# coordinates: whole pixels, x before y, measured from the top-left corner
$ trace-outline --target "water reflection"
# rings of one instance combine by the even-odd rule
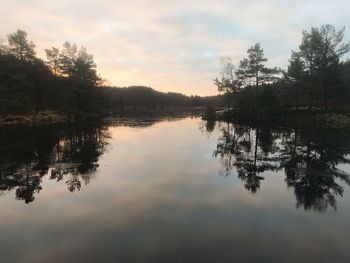
[[[350,135],[347,131],[329,130],[309,130],[273,129],[269,127],[250,127],[220,123],[221,134],[218,141],[214,156],[220,158],[222,166],[221,174],[227,176],[234,171],[244,183],[244,187],[255,194],[261,186],[261,182],[269,172],[283,171],[286,177],[285,181],[288,187],[294,188],[297,208],[302,207],[306,210],[326,211],[328,207],[336,208],[336,197],[341,197],[344,190],[340,182],[350,185],[350,175],[336,168],[340,164],[350,163]]]
[[[200,124],[199,128],[202,133],[204,133],[204,132],[208,134],[208,135],[212,134],[216,126],[216,121],[214,120],[208,120],[206,121],[200,122]]]
[[[98,158],[105,150],[109,136],[106,127],[101,125],[93,126],[86,125],[73,128],[66,126],[53,125],[55,126],[10,128],[6,127],[0,129],[1,142],[0,145],[0,192],[15,190],[16,199],[29,203],[35,200],[35,195],[42,190],[42,178],[49,173],[50,179],[58,181],[65,180],[68,190],[72,192],[76,190],[80,190],[82,182],[88,184],[93,173],[98,168]]]
[[[58,126],[1,130],[0,163],[1,167],[0,216],[0,240],[1,262],[227,262],[237,261],[244,262],[347,262],[349,257],[347,245],[350,241],[346,228],[350,218],[349,176],[339,170],[341,166],[349,171],[349,165],[339,165],[347,162],[350,139],[347,131],[312,131],[284,129],[269,127],[251,127],[222,123],[211,124],[199,123],[204,135],[198,129],[199,119],[186,118],[176,121],[163,121],[146,127],[143,120],[141,125],[116,124],[116,126],[96,124],[74,128]],[[215,176],[219,167],[223,176]],[[320,214],[314,211],[324,211],[328,208],[329,212]],[[340,212],[333,213],[336,203]],[[15,193],[22,202],[14,201]],[[31,202],[35,196],[35,201],[26,206],[24,201]],[[305,214],[303,208],[312,210]],[[91,180],[89,187],[83,186]],[[301,208],[295,210],[294,204]],[[215,149],[216,158],[212,157]]]
[[[293,190],[296,200],[296,207],[308,210],[325,211],[329,208],[337,209],[337,198],[342,197],[344,190],[344,185],[350,185],[350,176],[345,172],[339,169],[339,164],[348,164],[350,160],[350,133],[345,130],[299,130],[261,126],[257,127],[225,123],[211,122],[200,122],[200,130],[209,136],[219,131],[216,148],[213,154],[220,162],[220,175],[225,176],[234,175],[242,181],[245,189],[252,193],[257,194],[264,185],[264,180],[268,175],[283,174],[287,187]],[[47,175],[50,180],[65,182],[67,191],[73,192],[79,191],[82,187],[90,182],[99,166],[99,158],[107,150],[110,136],[109,130],[111,126],[126,126],[136,128],[143,128],[150,127],[161,121],[179,120],[178,118],[119,120],[112,121],[108,124],[93,124],[74,127],[58,125],[38,127],[24,127],[18,128],[4,127],[0,128],[0,195],[8,191],[13,191],[17,199],[29,203],[34,201],[36,196],[43,188],[42,178]],[[196,152],[189,162],[194,161],[201,152]]]

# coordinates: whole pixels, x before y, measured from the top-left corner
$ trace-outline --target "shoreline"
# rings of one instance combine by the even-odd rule
[[[265,117],[259,119],[248,118],[244,118],[237,116],[235,116],[226,111],[217,112],[217,120],[228,122],[241,124],[258,125],[268,125],[289,127],[302,128],[333,128],[337,129],[350,127],[350,113],[346,112],[308,112],[304,111],[296,112],[291,112],[282,116],[284,117],[279,116]]]
[[[37,112],[31,112],[19,114],[11,114],[4,116],[0,116],[0,126],[21,126],[19,125],[34,126],[56,124],[75,123],[89,121],[104,121],[127,118],[147,117],[152,118],[162,117],[183,116],[191,114],[200,116],[200,113],[203,112],[203,107],[162,107],[158,108],[136,107],[125,107],[124,109],[118,112],[108,112],[104,114],[100,113],[82,112],[81,111],[67,112],[51,110],[45,110]]]
[[[99,117],[98,115],[93,113],[79,112],[64,112],[49,110],[44,110],[44,111],[24,113],[22,114],[11,114],[4,116],[0,116],[0,126],[4,126],[9,125],[13,126],[22,125],[32,126],[45,125],[64,123],[72,123],[80,121],[85,121],[89,120],[98,119]]]
[[[141,117],[150,117],[148,118],[179,116],[185,115],[190,113],[197,116],[203,115],[204,108],[189,108],[185,107],[183,108],[153,109],[128,109],[123,112],[116,113],[100,114],[88,112],[65,112],[50,110],[20,114],[10,114],[6,116],[0,116],[0,126],[21,126],[19,125],[33,126],[76,123],[88,121],[103,121],[116,120]],[[330,112],[293,112],[283,117],[276,117],[262,118],[258,120],[250,118],[239,118],[228,112],[222,110],[216,112],[216,120],[240,124],[257,125],[266,125],[302,128],[350,128],[350,113]]]

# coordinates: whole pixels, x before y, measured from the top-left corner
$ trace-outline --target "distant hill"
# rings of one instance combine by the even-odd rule
[[[187,96],[181,93],[169,92],[166,93],[155,90],[149,87],[141,86],[131,86],[129,87],[120,88],[118,87],[107,87],[101,88],[104,95],[107,101],[107,104],[111,106],[145,106],[149,107],[166,106],[184,106],[188,107],[209,106],[220,106],[224,103],[221,95],[213,96],[207,96],[203,97],[199,96]]]

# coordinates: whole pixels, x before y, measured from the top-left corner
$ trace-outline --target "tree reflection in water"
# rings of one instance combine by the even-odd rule
[[[269,155],[272,152],[273,140],[267,137],[264,130],[264,134],[260,129],[255,129],[248,127],[238,126],[234,126],[228,123],[225,125],[221,125],[222,136],[219,137],[218,141],[217,148],[214,152],[214,156],[216,157],[220,156],[223,166],[223,172],[220,174],[229,175],[234,168],[238,174],[238,177],[245,182],[245,188],[255,194],[260,187],[260,184],[264,177],[260,175],[267,170],[277,170],[278,166],[274,163],[275,159]]]
[[[296,199],[296,208],[302,207],[306,210],[326,211],[329,206],[336,209],[336,196],[341,197],[344,190],[342,184],[350,185],[350,176],[336,167],[340,164],[349,163],[350,143],[350,132],[342,130],[292,130],[272,129],[268,127],[249,127],[220,122],[220,134],[214,156],[220,158],[223,168],[222,174],[227,176],[233,171],[237,172],[239,178],[244,181],[245,188],[256,194],[267,171],[283,171],[286,177],[285,181],[288,187],[293,187]]]
[[[350,143],[350,133],[346,130],[306,130],[278,129],[264,126],[256,127],[211,122],[201,124],[200,129],[209,135],[214,133],[214,129],[219,129],[220,134],[214,156],[221,160],[222,167],[220,174],[228,176],[232,173],[236,174],[244,183],[244,188],[253,193],[257,193],[262,186],[263,181],[267,174],[279,171],[284,173],[287,186],[293,189],[296,199],[296,207],[302,207],[306,210],[326,211],[330,207],[336,209],[336,199],[342,196],[344,189],[344,185],[350,185],[349,175],[339,169],[339,164],[349,163]],[[68,190],[73,192],[81,189],[83,184],[88,184],[98,167],[98,159],[105,152],[109,137],[107,126],[96,124],[74,127],[55,125],[40,127],[28,127],[16,128],[0,127],[0,195],[7,191],[14,190],[17,199],[22,200],[27,203],[34,201],[36,194],[42,190],[42,180],[45,175],[49,175],[49,179],[64,182]],[[154,124],[156,120],[137,123],[127,123],[126,126],[139,127],[146,127]]]
[[[6,191],[15,190],[16,198],[27,203],[34,201],[35,195],[42,190],[42,180],[44,176],[49,174],[49,179],[59,181],[64,180],[70,192],[79,191],[82,186],[82,182],[87,185],[98,167],[98,159],[105,152],[109,137],[108,126],[123,126],[139,128],[149,127],[160,121],[166,120],[171,121],[191,116],[192,114],[185,113],[174,116],[163,115],[144,118],[118,118],[109,120],[109,124],[102,124],[94,123],[71,127],[66,125],[51,125],[35,127],[0,127],[0,195]]]
[[[4,128],[0,129],[1,142],[0,147],[0,191],[7,191],[15,189],[16,198],[19,200],[24,200],[27,204],[35,200],[35,194],[39,193],[42,188],[42,179],[45,175],[50,174],[50,179],[60,181],[64,179],[68,190],[72,192],[81,188],[81,182],[88,184],[93,173],[97,169],[99,156],[105,151],[107,143],[108,135],[107,128],[101,125],[95,126],[81,126],[77,128],[65,127],[55,125],[40,127]]]
[[[349,135],[345,132],[308,130],[310,131],[295,131],[290,134],[285,134],[284,145],[282,152],[286,156],[281,164],[286,175],[285,181],[289,187],[293,187],[297,202],[296,207],[302,207],[306,210],[312,209],[320,211],[325,211],[329,205],[336,210],[336,196],[342,196],[344,190],[339,181],[341,181],[350,186],[349,175],[337,168],[338,164],[347,163],[350,161],[348,156],[350,147],[349,142]]]

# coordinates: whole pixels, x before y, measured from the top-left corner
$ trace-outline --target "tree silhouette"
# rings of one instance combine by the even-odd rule
[[[309,108],[313,100],[314,96],[319,94],[321,95],[320,106],[325,110],[327,110],[329,97],[332,95],[331,90],[333,87],[333,92],[336,85],[336,81],[340,79],[338,75],[340,59],[342,56],[350,51],[350,43],[346,43],[343,41],[344,37],[345,28],[338,31],[331,25],[325,25],[318,28],[311,27],[311,32],[303,31],[303,37],[297,53],[293,51],[292,55],[290,67],[292,70],[289,72],[293,78],[296,72],[300,81],[302,75],[307,84],[310,103]]]
[[[60,52],[58,48],[53,47],[50,49],[45,49],[45,51],[47,58],[47,63],[49,66],[51,70],[56,76],[59,75],[60,71]]]
[[[16,32],[8,35],[9,51],[11,54],[15,56],[18,60],[22,62],[27,61],[25,62],[30,62],[34,61],[36,52],[34,51],[35,46],[32,42],[27,40],[27,34],[25,31],[18,29]]]

